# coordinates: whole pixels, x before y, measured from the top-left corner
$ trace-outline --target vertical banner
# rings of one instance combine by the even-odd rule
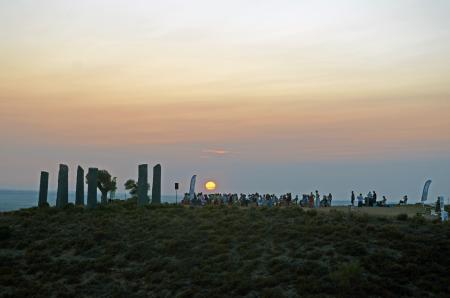
[[[421,201],[423,202],[427,201],[428,194],[429,188],[432,182],[433,181],[429,180],[427,181],[426,181],[423,191],[422,197]]]
[[[190,200],[191,202],[194,198],[195,194],[195,187],[196,179],[196,175],[193,175],[192,179],[191,180],[189,196],[190,196]]]

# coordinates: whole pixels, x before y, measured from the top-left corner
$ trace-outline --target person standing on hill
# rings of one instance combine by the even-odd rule
[[[373,196],[372,192],[369,192],[367,196],[365,204],[366,206],[370,206],[370,204],[372,200]]]
[[[437,213],[441,212],[441,204],[439,196],[435,205],[435,212]]]
[[[362,207],[363,205],[363,201],[364,199],[361,193],[358,197],[358,207]]]
[[[312,192],[311,191],[309,198],[309,206],[310,208],[314,208],[314,196]]]
[[[333,197],[331,193],[329,193],[328,198],[328,207],[331,207],[332,203],[332,201]]]
[[[319,192],[316,190],[315,203],[315,208],[319,208],[320,206],[320,198],[321,200]]]
[[[371,206],[372,208],[375,204],[376,205],[377,198],[377,194],[374,190],[373,193],[373,194]]]
[[[355,198],[354,190],[353,192],[352,190],[351,197],[351,205],[354,206]]]

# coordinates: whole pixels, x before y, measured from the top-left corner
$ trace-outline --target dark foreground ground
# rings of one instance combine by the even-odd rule
[[[133,202],[118,202],[91,212],[73,207],[60,211],[53,208],[45,210],[32,209],[0,214],[0,296],[11,297],[205,297],[237,296],[258,297],[296,297],[300,296],[333,297],[450,297],[450,225],[407,216],[383,217],[354,213],[333,211],[324,213],[303,210],[299,208],[247,209],[221,207],[191,208],[168,206],[136,208]]]

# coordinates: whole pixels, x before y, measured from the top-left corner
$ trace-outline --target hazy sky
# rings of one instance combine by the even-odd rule
[[[450,0],[413,1],[302,1],[298,0],[248,1],[110,1],[41,1],[0,0],[0,188],[37,189],[41,169],[51,171],[51,188],[55,188],[58,164],[62,162],[69,164],[73,183],[77,165],[105,167],[123,183],[126,178],[137,178],[137,163],[163,164],[164,193],[171,195],[174,181],[181,182],[184,191],[192,174],[198,174],[201,183],[210,178],[216,180],[220,191],[246,192],[257,191],[305,193],[317,189],[345,198],[352,189],[366,193],[374,188],[394,199],[406,193],[415,199],[427,178],[433,178],[432,195],[450,195]]]

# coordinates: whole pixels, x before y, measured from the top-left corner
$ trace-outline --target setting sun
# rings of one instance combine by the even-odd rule
[[[205,184],[205,188],[210,191],[212,191],[216,189],[216,183],[213,181],[209,181]]]

